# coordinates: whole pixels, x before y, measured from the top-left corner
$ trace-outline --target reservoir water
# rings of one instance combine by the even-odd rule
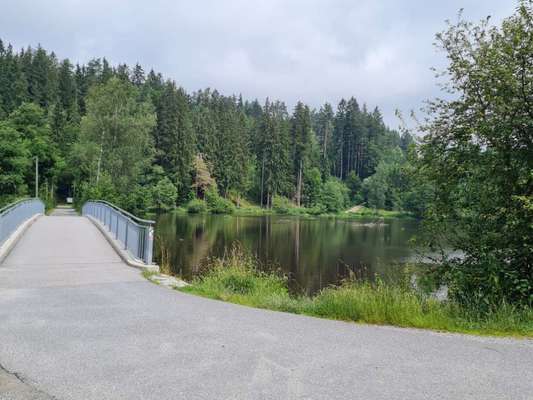
[[[255,255],[264,269],[281,269],[289,278],[291,289],[297,292],[312,294],[326,286],[337,283],[349,276],[372,280],[378,276],[385,279],[399,279],[403,264],[415,254],[409,240],[417,233],[418,221],[409,219],[366,219],[348,220],[316,217],[312,218],[281,216],[249,216],[166,214],[157,219],[155,250],[157,261],[161,263],[163,257],[173,273],[189,279],[200,273],[211,258],[223,256],[235,243]]]

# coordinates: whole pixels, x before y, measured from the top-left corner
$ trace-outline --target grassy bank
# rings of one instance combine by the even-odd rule
[[[295,297],[290,295],[287,286],[286,278],[273,273],[267,273],[259,271],[253,258],[234,249],[223,259],[215,260],[208,271],[201,277],[194,280],[191,285],[181,290],[189,293],[249,306],[325,318],[366,323],[430,329],[442,331],[504,336],[533,337],[533,310],[517,310],[509,305],[503,305],[497,310],[489,314],[481,315],[472,310],[462,308],[450,302],[440,302],[406,287],[389,285],[382,283],[375,284],[350,282],[341,286],[324,289],[314,297]]]
[[[274,209],[261,208],[260,206],[249,204],[245,204],[239,207],[235,207],[231,214],[239,216],[259,216],[274,215],[291,216],[314,217],[346,219],[377,218],[415,218],[412,214],[406,212],[377,209],[373,209],[362,207],[355,212],[345,211],[334,213],[327,212],[311,208],[301,207],[294,207],[281,211]],[[189,210],[185,208],[178,208],[175,212],[185,213]],[[194,212],[195,213],[206,213],[210,212],[207,208],[201,212]]]
[[[409,213],[400,211],[394,211],[361,207],[356,211],[342,211],[334,213],[323,211],[319,209],[300,207],[292,207],[281,211],[274,209],[268,209],[253,205],[248,205],[236,209],[234,213],[236,215],[258,216],[265,215],[282,215],[293,216],[320,217],[346,219],[373,218],[413,218],[413,215]]]

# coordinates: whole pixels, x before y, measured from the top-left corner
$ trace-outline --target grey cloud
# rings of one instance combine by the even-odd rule
[[[343,97],[355,96],[370,107],[380,106],[388,124],[398,126],[393,112],[397,108],[407,111],[420,108],[424,100],[439,94],[430,67],[443,65],[443,55],[434,51],[432,44],[435,33],[443,29],[445,19],[454,19],[459,9],[464,8],[466,18],[477,20],[490,14],[496,21],[512,13],[515,5],[512,1],[491,0],[409,1],[287,0],[167,1],[81,0],[8,0],[3,2],[0,17],[0,37],[18,47],[41,44],[62,58],[68,58],[75,62],[85,62],[91,58],[104,56],[113,62],[140,63],[147,69],[152,68],[175,80],[189,91],[212,87],[226,94],[241,93],[247,98],[275,98],[285,100],[290,107],[299,99],[317,108],[325,101],[335,104]]]

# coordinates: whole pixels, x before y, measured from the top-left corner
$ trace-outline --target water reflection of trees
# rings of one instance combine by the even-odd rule
[[[199,271],[210,257],[223,255],[225,250],[238,241],[243,247],[257,256],[264,268],[273,268],[277,266],[290,276],[292,289],[313,292],[352,274],[365,279],[370,279],[376,274],[383,275],[387,273],[392,260],[397,260],[410,254],[407,241],[417,228],[411,221],[392,220],[384,224],[372,224],[368,221],[347,221],[331,219],[305,219],[274,216],[258,217],[203,215],[192,216],[184,215],[166,215],[159,218],[157,227],[158,239],[169,251],[173,271],[189,278]]]

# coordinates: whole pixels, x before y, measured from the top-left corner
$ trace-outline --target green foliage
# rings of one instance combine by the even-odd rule
[[[182,200],[186,198],[192,183],[191,176],[195,151],[195,145],[190,113],[187,96],[183,89],[178,89],[174,83],[169,81],[165,84],[163,89],[156,101],[157,123],[154,132],[156,155],[156,162],[163,167],[165,171],[172,179]]]
[[[90,178],[98,182],[103,172],[108,173],[114,185],[120,193],[125,193],[135,184],[140,173],[151,160],[153,149],[150,133],[155,124],[155,117],[151,104],[138,101],[138,91],[131,83],[121,81],[117,78],[112,78],[106,83],[92,87],[86,101],[87,115],[82,118],[81,127],[81,141],[86,148],[91,150],[88,156],[90,164],[88,168],[91,173]],[[115,173],[120,170],[120,174]]]
[[[168,177],[165,177],[159,180],[153,189],[153,204],[156,210],[161,211],[169,211],[174,209],[175,207],[178,194],[176,187],[172,183]]]
[[[321,204],[325,210],[329,212],[336,213],[341,211],[347,207],[348,201],[348,195],[349,197],[348,188],[340,180],[333,178],[329,178],[324,184],[322,191],[321,198]]]
[[[105,200],[113,203],[118,204],[119,195],[114,186],[111,178],[104,172],[97,184],[92,184],[88,182],[82,182],[78,188],[76,195],[76,204],[80,207],[88,200]]]
[[[420,150],[419,170],[434,187],[434,194],[426,212],[425,237],[429,246],[445,246],[462,253],[463,257],[447,258],[444,263],[444,278],[450,289],[450,295],[459,302],[488,310],[499,307],[502,302],[531,307],[533,303],[533,271],[531,267],[533,247],[531,196],[533,164],[531,134],[533,128],[532,103],[526,94],[531,92],[533,85],[530,62],[533,51],[533,4],[523,0],[515,14],[503,21],[501,28],[490,27],[486,21],[477,26],[462,20],[437,36],[440,47],[446,52],[449,62],[445,75],[449,78],[446,88],[454,100],[437,100],[430,104],[432,120],[424,127],[426,134]]]
[[[348,186],[350,199],[353,204],[357,204],[363,202],[363,197],[361,191],[362,187],[362,183],[360,178],[354,171],[350,171],[346,178],[346,186]]]
[[[295,208],[295,206],[288,198],[281,196],[274,196],[272,202],[272,209],[276,212],[280,214],[288,214],[291,210]]]
[[[377,165],[375,174],[365,179],[362,188],[368,207],[393,210],[400,210],[402,207],[402,195],[405,191],[407,184],[405,175],[402,168],[405,162],[403,154],[399,148],[397,148],[386,155],[382,161]]]
[[[367,205],[372,208],[383,209],[385,208],[386,196],[386,189],[387,191],[386,183],[383,176],[376,174],[376,175],[366,178],[363,183],[362,188]]]
[[[178,203],[184,204],[193,197],[203,198],[206,191],[215,188],[225,198],[231,195],[239,205],[244,199],[271,208],[275,195],[294,199],[296,204],[318,212],[323,209],[321,202],[322,183],[332,174],[349,181],[353,202],[360,202],[353,186],[355,179],[362,179],[372,174],[385,153],[400,146],[404,152],[411,140],[385,127],[378,109],[370,112],[353,98],[341,101],[336,111],[327,103],[316,113],[300,101],[290,117],[283,102],[267,100],[262,107],[257,100],[248,101],[236,96],[226,96],[209,89],[189,94],[154,71],[145,72],[139,64],[131,68],[124,64],[112,67],[106,59],[92,59],[87,64],[74,66],[69,60],[59,60],[41,47],[14,52],[11,46],[0,43],[0,119],[10,119],[10,126],[22,135],[31,157],[39,155],[41,167],[42,196],[53,202],[56,195],[61,199],[81,192],[80,187],[97,186],[102,175],[107,174],[115,188],[117,200],[131,211],[155,207],[152,191],[163,176],[151,172],[151,166],[159,166],[178,191]],[[31,189],[34,177],[31,168],[26,167],[21,192]],[[411,197],[410,206],[422,198]],[[216,209],[230,209],[227,205]]]
[[[206,192],[205,198],[209,211],[215,214],[230,214],[235,211],[235,207],[233,203],[229,200],[222,197],[218,194],[216,190],[211,189]]]
[[[192,199],[187,203],[186,208],[188,212],[193,214],[202,213],[206,213],[208,210],[207,204],[204,200],[198,199]]]
[[[26,172],[31,164],[30,155],[26,143],[23,139],[21,134],[4,123],[0,122],[0,198],[13,198],[17,196],[25,194],[27,190],[25,183],[25,178]]]
[[[7,123],[19,132],[26,144],[29,155],[33,160],[36,156],[39,158],[39,171],[41,183],[45,183],[51,186],[55,181],[59,171],[64,167],[62,159],[56,145],[53,141],[50,127],[43,109],[36,104],[28,103],[23,103],[8,116]],[[33,168],[28,168],[25,172],[25,182],[27,187],[34,188],[35,174]]]
[[[275,273],[261,271],[256,260],[236,246],[224,258],[214,260],[205,273],[194,280],[191,285],[181,289],[182,291],[249,306],[349,321],[470,333],[498,335],[511,335],[533,337],[533,313],[531,309],[522,310],[504,303],[490,313],[480,313],[475,309],[465,308],[451,302],[440,302],[405,285],[389,285],[379,281],[375,284],[355,282],[347,282],[340,286],[327,288],[313,297],[293,297],[288,292],[286,278]]]
[[[265,298],[288,297],[288,292],[284,278],[274,274],[263,273],[258,269],[256,260],[246,253],[242,251],[239,247],[234,247],[222,258],[214,260],[209,267],[209,272],[195,281],[193,285],[195,293],[200,293],[206,296],[228,301],[250,305],[261,306]]]
[[[304,179],[303,192],[304,204],[307,206],[315,206],[319,205],[320,201],[321,191],[323,183],[320,170],[316,167],[312,167],[314,168],[309,168],[304,171]]]
[[[149,210],[155,209],[153,195],[153,187],[136,184],[126,193],[121,193],[114,202],[116,204],[123,208],[128,210],[135,215],[140,216],[145,216]]]
[[[203,158],[202,154],[197,154],[193,162],[193,169],[194,177],[192,187],[195,192],[196,196],[203,198],[206,192],[210,190],[216,190],[217,187],[215,179],[211,175],[209,168]]]
[[[308,107],[299,101],[295,108],[293,116],[291,120],[291,134],[293,166],[293,174],[296,178],[295,198],[297,206],[300,206],[302,197],[304,168],[308,167],[312,143],[312,133],[310,111]]]

